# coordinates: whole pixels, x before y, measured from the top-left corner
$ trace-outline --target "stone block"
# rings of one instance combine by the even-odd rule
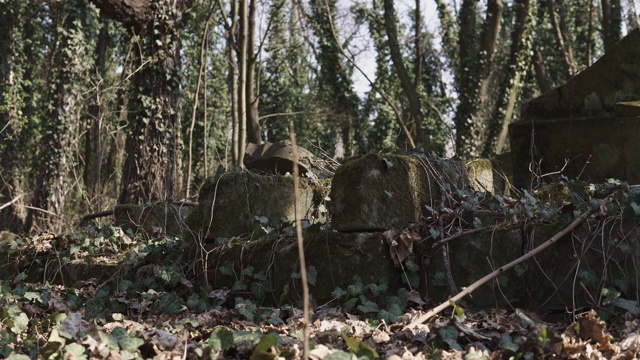
[[[519,188],[530,188],[534,176],[530,170],[530,163],[537,175],[552,174],[557,176],[560,172],[571,179],[577,178],[589,182],[602,182],[609,178],[624,180],[632,184],[640,184],[640,144],[637,140],[637,134],[640,134],[640,117],[611,117],[607,118],[571,118],[517,122],[510,125],[510,132],[514,185]]]
[[[276,228],[281,224],[282,220],[293,221],[295,217],[295,202],[293,180],[293,176],[269,175],[259,175],[248,172],[228,172],[206,180],[199,193],[199,205],[188,218],[187,224],[194,238],[201,239],[227,238],[247,234],[251,234],[257,222],[256,217],[267,221],[262,225]],[[313,180],[300,178],[300,191],[301,217],[313,223],[325,221],[324,213],[319,207],[328,193],[326,180]]]
[[[334,229],[344,232],[354,232],[381,231],[395,227],[402,227],[408,224],[417,222],[426,211],[425,205],[436,208],[448,200],[448,194],[454,190],[463,188],[467,183],[465,165],[458,161],[438,159],[426,159],[415,156],[407,156],[387,154],[368,154],[350,159],[337,169],[331,184],[329,210]]]
[[[232,288],[237,281],[243,282],[250,289],[258,285],[266,289],[266,294],[261,303],[266,304],[297,304],[302,297],[302,286],[299,278],[292,277],[293,273],[300,273],[300,267],[297,241],[295,237],[289,236],[282,238],[230,243],[226,245],[218,246],[205,244],[202,248],[199,247],[193,255],[195,259],[195,270],[200,280],[215,288]],[[394,266],[389,253],[389,248],[384,241],[382,233],[357,233],[348,234],[333,232],[319,232],[305,237],[304,241],[305,257],[307,268],[314,267],[317,273],[316,283],[309,286],[310,293],[317,302],[321,304],[334,299],[332,292],[338,287],[346,290],[355,276],[360,277],[364,285],[377,284],[384,278],[388,280],[389,291],[393,294],[402,283],[402,271]],[[259,276],[252,276],[242,271],[252,267],[252,274],[262,274]],[[220,271],[221,267],[232,271]]]

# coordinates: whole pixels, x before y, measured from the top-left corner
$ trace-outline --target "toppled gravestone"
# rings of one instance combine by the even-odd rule
[[[178,205],[167,203],[160,203],[156,204],[119,204],[114,207],[114,224],[126,230],[130,230],[136,233],[140,232],[145,236],[149,237],[168,236],[172,237],[174,236],[182,238],[186,229],[184,225],[186,219],[193,206],[187,205]]]
[[[188,217],[187,226],[190,230],[191,236],[201,240],[205,239],[228,238],[245,234],[250,234],[255,230],[255,226],[259,224],[266,227],[278,228],[283,220],[291,221],[295,220],[295,202],[293,182],[293,176],[265,175],[260,175],[249,172],[228,172],[217,176],[208,178],[200,189],[198,205]],[[321,206],[328,191],[328,185],[326,180],[315,180],[300,178],[300,216],[311,223],[324,222],[326,218]]]
[[[635,29],[619,42],[610,48],[598,61],[563,85],[522,105],[521,120],[510,125],[509,130],[513,164],[514,182],[517,187],[529,187],[534,173],[538,175],[561,173],[569,177],[595,182],[601,182],[608,178],[618,178],[633,183],[640,183],[640,143],[636,138],[640,130],[640,29]]]
[[[247,169],[260,173],[278,174],[280,175],[293,174],[293,167],[294,161],[293,150],[293,146],[290,141],[284,140],[274,143],[266,142],[262,144],[257,144],[249,143],[246,148],[244,163]],[[313,179],[319,179],[328,178],[333,175],[333,166],[328,162],[317,157],[312,153],[303,147],[297,146],[297,157],[301,176]]]
[[[333,228],[342,232],[365,231],[381,231],[417,222],[426,211],[425,205],[436,208],[447,201],[448,193],[456,189],[462,189],[467,183],[466,171],[463,163],[449,160],[427,159],[416,156],[409,156],[386,154],[368,154],[363,156],[349,159],[337,169],[332,181],[329,206]]]

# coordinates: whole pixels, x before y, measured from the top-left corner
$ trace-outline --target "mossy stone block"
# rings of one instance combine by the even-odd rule
[[[446,199],[451,191],[464,187],[467,182],[466,172],[464,164],[458,161],[438,159],[426,159],[415,156],[408,156],[388,154],[369,154],[348,160],[337,169],[332,181],[329,208],[334,229],[344,232],[355,232],[380,231],[417,222],[426,211],[425,205],[436,208]]]
[[[278,228],[284,218],[292,222],[295,218],[295,202],[293,176],[271,175],[259,175],[249,172],[229,172],[207,179],[201,188],[199,195],[199,204],[186,221],[193,237],[197,239],[205,239],[228,238],[252,232],[258,221],[256,217],[267,219],[267,223],[262,225]],[[326,196],[326,180],[313,180],[300,178],[300,217],[312,223],[325,221],[324,213],[319,207]]]

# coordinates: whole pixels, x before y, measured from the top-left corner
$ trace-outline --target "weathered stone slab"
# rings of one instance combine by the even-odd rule
[[[631,207],[626,207],[619,222],[609,221],[600,222],[599,218],[592,218],[559,240],[554,245],[531,260],[522,263],[518,269],[509,270],[476,290],[471,297],[465,298],[466,304],[480,307],[519,307],[538,311],[557,310],[585,307],[596,307],[600,305],[601,290],[606,287],[621,292],[623,299],[635,300],[640,278],[636,263],[640,260],[640,221]],[[573,219],[569,217],[556,224],[545,224],[529,225],[524,228],[504,229],[499,228],[458,238],[450,242],[448,250],[451,273],[458,289],[468,286],[494,270],[516,259],[543,243],[562,230]],[[444,276],[445,270],[442,254],[434,250],[429,266],[426,270],[427,297],[437,302],[446,300],[448,293]]]
[[[496,189],[494,189],[494,176],[493,165],[489,159],[479,158],[470,161],[466,163],[467,174],[468,174],[469,185],[473,190],[481,192],[488,192],[494,194]]]
[[[448,243],[448,250],[451,274],[459,291],[500,267],[522,255],[523,238],[519,227],[514,229],[490,229],[486,231],[460,237]],[[464,299],[468,304],[483,308],[499,306],[506,306],[511,303],[522,300],[526,292],[521,285],[521,279],[515,271],[511,270],[501,275],[496,279],[478,288],[471,297]],[[433,250],[429,266],[426,270],[427,282],[427,297],[436,302],[445,301],[450,295],[445,279],[445,268],[442,254],[439,248]],[[491,223],[486,220],[482,223]]]
[[[634,101],[640,99],[640,29],[635,29],[613,46],[595,63],[590,67],[578,74],[564,85],[524,104],[522,108],[522,120],[527,121],[538,119],[578,118],[588,116],[598,116],[613,115],[616,104],[625,101]]]
[[[151,237],[164,236],[162,235],[182,237],[186,229],[184,225],[187,216],[193,208],[192,206],[167,204],[120,204],[115,206],[114,211],[114,221],[116,226],[119,226],[126,230],[131,229],[135,233],[141,232],[146,236]]]
[[[205,280],[214,288],[232,288],[237,281],[241,281],[250,289],[257,286],[266,289],[266,296],[262,299],[264,304],[294,304],[302,298],[302,286],[299,278],[292,278],[292,273],[300,273],[297,241],[293,236],[279,239],[252,241],[221,246],[203,245],[204,252],[199,247],[196,256],[196,271],[199,275],[200,280]],[[402,271],[394,266],[389,253],[389,247],[385,244],[382,233],[368,233],[348,234],[333,232],[322,232],[306,236],[304,240],[305,256],[307,268],[314,267],[317,273],[316,285],[310,285],[310,293],[320,305],[333,299],[332,293],[338,286],[344,290],[351,284],[354,276],[360,277],[364,285],[379,284],[386,277],[391,294],[401,285]],[[252,267],[251,276],[244,271]],[[223,267],[228,271],[220,271]],[[209,252],[205,258],[205,251]]]
[[[363,156],[349,159],[337,169],[332,181],[329,208],[334,229],[344,232],[361,231],[380,231],[417,222],[426,211],[425,205],[436,209],[446,197],[446,193],[459,188],[463,188],[467,182],[464,164],[456,161],[436,159],[424,159],[414,156],[368,154]]]
[[[579,177],[588,181],[601,182],[611,177],[635,183],[640,182],[640,147],[635,139],[639,129],[640,107],[640,29],[635,29],[611,48],[594,64],[574,77],[564,85],[525,103],[522,107],[521,120],[509,126],[515,186],[520,187],[529,187],[534,176],[530,168],[538,175],[558,172],[568,163],[562,174],[572,178]]]
[[[267,223],[262,225],[277,228],[281,223],[283,218],[289,221],[295,220],[295,202],[293,182],[293,177],[276,175],[259,175],[248,172],[229,172],[206,180],[199,193],[199,205],[188,218],[187,224],[193,236],[198,239],[204,239],[227,238],[252,233],[257,222],[256,217],[266,217]],[[324,212],[318,208],[328,193],[325,182],[300,178],[300,189],[301,217],[313,223],[324,221]]]
[[[560,169],[565,176],[592,182],[602,182],[609,178],[615,178],[634,184],[640,183],[640,142],[636,140],[640,131],[640,117],[613,117],[611,118],[595,118],[543,120],[532,122],[523,121],[515,123],[510,126],[511,147],[513,159],[513,172],[514,184],[520,188],[529,188],[533,175],[529,169],[532,158],[536,161],[532,169],[539,175],[553,173],[557,176]]]

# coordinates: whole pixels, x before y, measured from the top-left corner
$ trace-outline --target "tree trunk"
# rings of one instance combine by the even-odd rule
[[[516,7],[515,12],[514,29],[511,35],[511,46],[507,71],[502,84],[493,113],[490,119],[487,138],[483,152],[483,156],[487,157],[495,153],[500,154],[503,150],[508,132],[508,126],[514,116],[521,86],[521,80],[530,64],[531,36],[531,22],[532,18],[531,14],[532,10],[531,0],[516,0],[514,6]]]
[[[36,164],[36,181],[38,185],[34,192],[32,203],[26,222],[26,228],[30,230],[45,230],[55,232],[61,231],[63,225],[61,218],[65,213],[66,198],[69,191],[73,164],[72,145],[74,135],[80,123],[84,88],[81,84],[93,65],[85,63],[89,58],[85,43],[73,39],[73,34],[86,32],[84,18],[91,16],[79,9],[87,9],[82,0],[63,2],[52,5],[53,18],[57,21],[52,57],[52,70],[51,77],[48,81],[51,85],[48,96],[50,100],[46,116],[47,120],[43,125],[43,135],[40,141],[41,147]]]
[[[536,80],[541,93],[546,93],[552,90],[552,87],[549,81],[546,69],[542,55],[541,51],[537,48],[535,48],[534,51],[533,63],[535,71]]]
[[[392,61],[398,75],[403,91],[409,102],[410,111],[412,119],[412,125],[408,127],[417,143],[422,143],[426,150],[429,146],[426,132],[423,128],[424,122],[424,118],[422,110],[420,96],[404,64],[398,41],[396,26],[396,19],[393,0],[384,0],[384,11],[385,27],[387,34],[389,49]]]
[[[103,113],[102,115],[101,93],[103,89],[100,79],[104,77],[106,71],[107,47],[110,41],[110,37],[108,29],[108,22],[103,20],[98,40],[96,51],[97,55],[96,64],[96,74],[98,74],[98,78],[96,82],[96,91],[88,110],[87,131],[85,135],[85,152],[84,183],[86,187],[90,201],[96,208],[101,209],[100,204],[92,201],[100,199],[101,180],[102,150],[102,137],[100,136]]]
[[[127,26],[131,36],[140,37],[139,46],[141,51],[137,52],[136,65],[137,70],[133,76],[133,87],[129,102],[130,128],[125,147],[127,155],[123,170],[123,187],[119,197],[119,203],[134,203],[173,200],[181,189],[181,150],[182,146],[178,104],[180,45],[179,28],[181,21],[181,9],[187,5],[188,0],[150,2],[146,0],[92,0],[104,14]]]
[[[23,206],[21,172],[22,166],[20,160],[22,132],[20,114],[22,110],[18,105],[22,103],[21,94],[22,86],[19,82],[21,76],[19,67],[27,65],[18,61],[19,44],[17,40],[19,33],[19,24],[23,20],[18,1],[0,3],[0,38],[7,40],[0,42],[0,68],[0,205],[11,204],[0,210],[0,231],[5,229],[15,233],[21,232],[26,215]]]
[[[563,9],[563,1],[558,1],[558,5],[561,11],[556,11],[555,0],[546,0],[546,4],[548,9],[553,29],[554,36],[556,40],[556,44],[562,56],[563,64],[565,68],[566,78],[569,79],[577,73],[577,68],[571,46],[568,40],[568,31],[566,25],[565,13]]]
[[[248,0],[240,0],[239,13],[239,30],[238,65],[238,98],[239,120],[238,151],[238,158],[235,166],[240,167],[244,167],[243,161],[246,148],[248,118],[247,113],[248,106],[247,95],[247,67],[248,63],[247,59],[248,51],[248,22],[249,18],[248,9]]]
[[[261,136],[258,110],[259,98],[256,93],[256,71],[257,55],[254,50],[256,27],[255,17],[256,15],[256,0],[249,0],[249,7],[247,29],[248,34],[246,59],[247,63],[246,89],[247,109],[246,107],[247,116],[246,121],[247,137],[247,141],[252,143],[261,144]]]
[[[608,49],[621,39],[621,34],[622,16],[620,0],[601,0],[602,12],[602,32],[605,51]]]
[[[470,18],[475,17],[475,0],[465,0],[461,12],[463,19],[460,30],[460,59],[459,80],[460,99],[454,119],[456,127],[456,152],[460,157],[476,156],[480,144],[476,144],[478,136],[473,130],[484,125],[479,123],[480,106],[488,96],[488,80],[502,16],[503,7],[502,0],[488,0],[487,11],[479,41],[479,47],[476,53],[470,53],[468,48],[475,34],[475,27],[470,25],[476,22]]]
[[[415,0],[414,27],[414,32],[415,36],[414,43],[415,50],[414,69],[414,86],[418,94],[420,94],[421,83],[422,75],[422,63],[423,51],[422,27],[421,4],[420,0]]]

